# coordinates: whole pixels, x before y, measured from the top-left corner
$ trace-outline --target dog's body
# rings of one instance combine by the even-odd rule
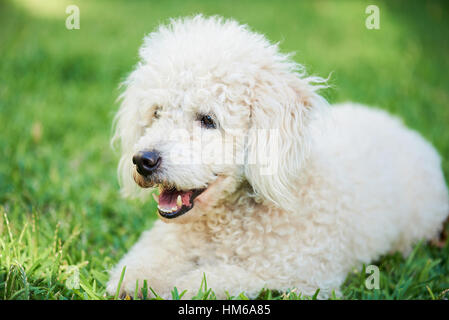
[[[195,206],[181,216],[171,219],[159,211],[163,221],[158,221],[151,230],[144,233],[139,241],[113,270],[107,291],[114,294],[124,265],[127,271],[120,291],[133,294],[138,280],[141,288],[144,279],[162,297],[169,298],[174,285],[180,290],[188,289],[186,297],[196,294],[205,273],[208,286],[221,298],[243,292],[254,298],[262,288],[282,290],[297,288],[305,294],[312,294],[320,287],[321,297],[327,297],[333,289],[338,291],[348,272],[364,263],[368,264],[388,252],[399,251],[406,255],[416,241],[436,238],[449,211],[448,193],[441,168],[440,159],[435,149],[415,132],[408,129],[397,119],[382,111],[348,103],[329,108],[309,83],[318,78],[300,78],[300,74],[293,72],[288,58],[279,54],[276,46],[267,45],[264,39],[233,22],[223,22],[215,18],[197,18],[173,22],[170,29],[161,29],[150,37],[141,53],[145,62],[131,75],[118,118],[117,134],[122,140],[123,155],[120,167],[124,188],[133,195],[130,176],[143,187],[167,183],[183,190],[208,186],[195,200]],[[143,178],[130,163],[132,155],[142,149],[157,148],[159,153],[166,155],[169,149],[188,155],[192,147],[164,140],[164,128],[184,127],[183,112],[202,101],[220,122],[223,129],[237,126],[243,129],[247,138],[245,146],[236,146],[237,151],[261,153],[248,128],[279,128],[280,136],[268,145],[279,146],[280,165],[274,174],[262,175],[248,165],[213,164],[177,166],[164,157],[159,172]],[[198,74],[187,58],[180,64],[176,56],[189,56],[193,38],[201,49],[202,40],[220,56],[219,47],[230,47],[224,58],[236,59],[236,66],[215,56],[218,65],[211,66],[206,58],[197,58],[206,71]],[[142,113],[142,101],[149,105],[162,105],[167,114],[162,113],[154,122],[137,124],[148,109]],[[165,77],[169,79],[189,71],[181,86],[159,78],[156,84],[147,78]],[[215,137],[213,129],[203,129],[202,141],[213,146]],[[159,101],[145,101],[144,90],[160,95]],[[185,41],[182,53],[170,47],[177,41]],[[256,56],[246,57],[260,43]],[[171,63],[170,68],[164,70],[163,63]],[[242,50],[245,42],[251,51]],[[277,108],[275,113],[269,113],[272,106]],[[166,52],[166,60],[160,58]]]

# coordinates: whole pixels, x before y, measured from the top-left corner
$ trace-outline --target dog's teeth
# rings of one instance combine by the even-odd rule
[[[158,204],[159,202],[159,196],[154,193],[152,195],[154,199]]]
[[[182,202],[181,195],[178,195],[176,204],[177,204],[178,207],[182,207]]]
[[[157,208],[161,211],[165,213],[170,213],[174,210],[170,209],[163,208],[158,205],[158,206]]]
[[[176,211],[177,210],[177,206],[173,206],[175,207],[172,207],[171,211]]]

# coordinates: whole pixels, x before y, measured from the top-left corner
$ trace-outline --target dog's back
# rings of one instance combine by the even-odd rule
[[[441,160],[434,147],[416,132],[405,127],[401,121],[384,111],[351,103],[332,106],[325,134],[317,136],[312,154],[312,160],[322,164],[321,168],[329,174],[332,187],[337,188],[342,197],[348,197],[351,209],[350,217],[343,217],[353,231],[351,242],[354,251],[360,251],[359,256],[363,256],[364,247],[363,243],[382,254],[388,251],[400,251],[406,254],[410,251],[412,244],[422,239],[429,240],[437,238],[444,222],[449,213],[448,191],[441,167]],[[358,237],[364,237],[365,241],[358,241]],[[373,240],[366,241],[367,236]]]

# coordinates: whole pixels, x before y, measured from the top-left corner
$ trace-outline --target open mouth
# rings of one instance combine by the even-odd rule
[[[160,195],[158,196],[154,194],[152,195],[158,204],[158,212],[162,217],[170,219],[178,217],[184,214],[193,208],[194,204],[194,199],[203,192],[207,188],[199,189],[194,189],[183,191],[175,188],[171,188],[167,189],[161,188]]]

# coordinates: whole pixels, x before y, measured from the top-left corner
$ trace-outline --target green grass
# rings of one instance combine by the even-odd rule
[[[168,18],[196,13],[217,14],[235,18],[266,34],[272,41],[280,41],[283,51],[296,51],[295,59],[306,66],[310,73],[325,76],[332,72],[331,88],[323,94],[332,102],[350,100],[378,106],[402,117],[407,124],[421,133],[434,144],[442,155],[445,177],[449,178],[449,48],[447,6],[444,2],[374,1],[380,7],[381,30],[367,30],[364,25],[366,1],[290,1],[279,3],[268,1],[233,0],[224,2],[192,0],[163,2],[125,1],[0,0],[0,299],[113,299],[105,295],[106,272],[156,219],[154,204],[124,200],[119,197],[116,170],[118,155],[109,148],[112,120],[117,107],[118,86],[137,61],[137,51],[143,36]],[[406,260],[397,254],[386,256],[377,262],[381,272],[380,290],[367,290],[364,285],[366,273],[353,271],[342,288],[342,299],[449,299],[449,246],[439,249],[423,243]],[[65,5],[75,3],[81,10],[81,30],[65,30]],[[267,299],[307,299],[297,291],[281,293],[264,290],[259,297]],[[199,282],[197,298],[214,298],[214,292]],[[78,290],[71,285],[76,267],[81,283]],[[173,291],[173,299],[182,296],[180,288]],[[244,293],[231,298],[245,299]],[[145,290],[151,293],[151,283]]]

